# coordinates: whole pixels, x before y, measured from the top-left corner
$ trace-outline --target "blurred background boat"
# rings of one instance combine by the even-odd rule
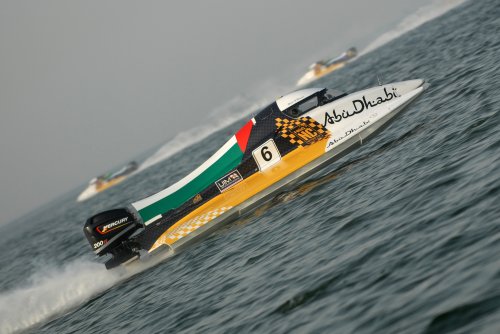
[[[297,86],[305,85],[322,77],[325,75],[330,73],[345,66],[348,62],[356,57],[358,53],[356,47],[352,47],[337,57],[325,60],[320,60],[314,63],[309,66],[309,71],[301,77],[297,83]]]
[[[85,190],[78,196],[77,201],[80,202],[84,201],[109,188],[121,182],[127,178],[131,174],[138,169],[138,165],[136,161],[132,161],[118,170],[107,173],[96,177],[89,181],[89,184]]]

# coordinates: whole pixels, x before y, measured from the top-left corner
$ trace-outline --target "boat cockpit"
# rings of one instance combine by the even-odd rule
[[[297,118],[314,109],[338,99],[347,95],[346,93],[341,92],[337,90],[324,88],[313,93],[308,96],[303,98],[287,107],[281,110],[284,114],[292,118]],[[299,91],[294,93],[299,93]]]

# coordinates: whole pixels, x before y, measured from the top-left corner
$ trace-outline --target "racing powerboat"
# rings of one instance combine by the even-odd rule
[[[136,161],[132,161],[118,170],[98,176],[92,179],[89,183],[86,189],[77,197],[77,201],[80,202],[84,201],[109,188],[121,182],[126,179],[129,175],[138,169],[138,165]]]
[[[351,60],[357,56],[357,48],[352,47],[346,51],[339,56],[328,60],[321,60],[314,63],[309,66],[309,70],[301,77],[297,83],[297,86],[305,85],[314,81],[330,73],[343,67]]]
[[[163,249],[176,251],[212,230],[249,212],[293,185],[296,181],[312,174],[360,145],[386,125],[424,91],[424,80],[417,79],[378,86],[349,94],[325,88],[311,88],[295,91],[278,99],[263,109],[240,129],[216,152],[204,163],[188,175],[160,192],[132,203],[128,207],[115,209],[96,214],[87,220],[83,232],[97,256],[112,255],[105,265],[108,269],[159,253]]]

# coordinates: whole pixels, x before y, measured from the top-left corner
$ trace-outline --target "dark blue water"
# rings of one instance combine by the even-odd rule
[[[132,275],[108,272],[93,257],[82,232],[82,224],[88,216],[102,210],[121,205],[161,189],[188,173],[217,149],[244,120],[215,132],[198,144],[189,147],[189,154],[178,153],[84,203],[76,203],[74,193],[0,229],[0,333],[22,330],[45,333],[105,332],[118,333],[210,332],[341,333],[500,333],[500,124],[500,1],[485,0],[468,2],[390,42],[320,81],[321,85],[352,91],[376,85],[378,74],[386,82],[424,77],[432,85],[395,123],[368,143],[252,213],[166,261]]]

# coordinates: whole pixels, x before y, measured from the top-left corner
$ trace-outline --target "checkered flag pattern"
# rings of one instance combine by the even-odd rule
[[[288,139],[292,145],[306,146],[325,138],[329,133],[327,129],[324,126],[308,116],[306,117],[302,117],[298,119],[287,119],[275,118],[276,126],[282,137]]]
[[[211,221],[221,215],[233,207],[221,207],[198,216],[182,224],[170,232],[166,237],[170,242],[174,242],[178,240],[192,232]]]

